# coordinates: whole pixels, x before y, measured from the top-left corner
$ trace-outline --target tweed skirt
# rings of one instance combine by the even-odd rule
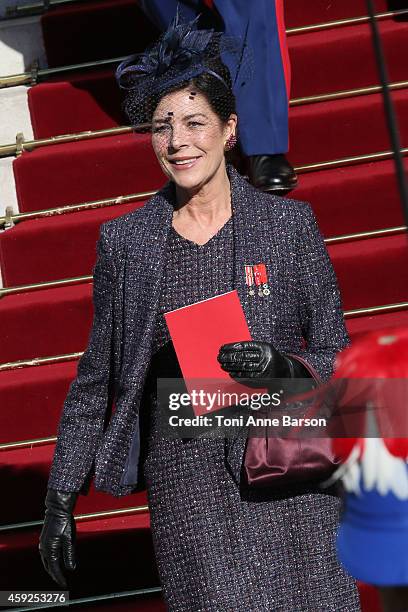
[[[144,467],[155,555],[167,609],[171,612],[353,612],[361,610],[355,581],[343,571],[336,558],[335,539],[341,501],[336,495],[323,493],[315,488],[277,492],[244,489],[237,485],[228,471],[225,459],[225,442],[224,438],[166,439],[157,434],[157,400],[154,392],[151,396],[151,428]]]

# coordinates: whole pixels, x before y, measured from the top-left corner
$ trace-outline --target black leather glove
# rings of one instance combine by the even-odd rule
[[[45,501],[46,509],[43,528],[40,536],[39,549],[42,561],[45,569],[50,576],[63,588],[67,589],[67,583],[61,567],[61,559],[66,569],[73,571],[76,567],[75,560],[75,551],[76,529],[75,520],[73,516],[73,511],[78,496],[78,492],[69,492],[52,489],[48,489]]]
[[[268,342],[251,340],[232,343],[222,345],[217,358],[223,370],[227,371],[232,378],[249,386],[254,387],[264,387],[268,385],[265,379],[282,378],[310,378],[311,374],[301,362],[279,352]]]

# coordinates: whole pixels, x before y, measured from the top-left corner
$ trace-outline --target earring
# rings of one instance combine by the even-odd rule
[[[237,138],[235,134],[231,134],[225,144],[225,150],[228,151],[232,149],[236,144],[237,142]]]

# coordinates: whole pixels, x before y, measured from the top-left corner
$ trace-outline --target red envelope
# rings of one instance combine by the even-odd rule
[[[166,313],[164,315],[173,343],[188,392],[201,390],[205,393],[219,393],[214,404],[204,400],[192,406],[196,415],[206,414],[236,403],[230,398],[222,397],[222,393],[246,393],[250,395],[261,392],[263,390],[251,388],[234,381],[229,374],[222,369],[217,359],[221,345],[228,343],[252,339],[239,298],[237,291],[234,290]]]

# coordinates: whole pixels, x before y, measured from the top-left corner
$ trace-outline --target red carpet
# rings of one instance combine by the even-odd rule
[[[367,23],[292,36],[288,39],[292,68],[293,82],[291,90],[291,97],[296,98],[376,85],[378,79],[371,44],[370,29]],[[35,136],[40,138],[89,130],[103,129],[126,123],[126,117],[121,114],[119,104],[120,94],[115,82],[113,70],[102,70],[56,78],[51,82],[43,83],[29,90],[29,100]],[[380,21],[379,26],[390,71],[391,82],[406,80],[406,69],[401,52],[406,46],[408,23],[389,18],[385,21]],[[342,48],[341,63],[338,59],[339,48]],[[77,109],[74,114],[72,108]]]
[[[81,351],[86,344],[92,319],[92,285],[88,283],[65,286],[11,295],[0,301],[0,314],[2,322],[8,334],[0,347],[0,363]],[[405,301],[406,297],[406,281],[402,272],[408,268],[407,235],[397,235],[388,237],[374,238],[329,246],[329,251],[337,274],[343,297],[344,308],[347,310]]]
[[[71,143],[46,146],[21,156],[14,162],[14,170],[20,207],[22,211],[35,210],[126,194],[152,189],[162,184],[159,169],[147,137],[130,133],[120,136],[113,136]],[[295,165],[304,165],[337,159],[346,156],[361,155],[390,149],[390,145],[383,114],[383,108],[380,94],[363,96],[291,108],[290,119],[291,159]],[[402,143],[408,144],[408,89],[392,92],[400,122]]]
[[[345,19],[367,15],[366,0],[315,0],[307,3],[307,9],[304,0],[288,0],[285,4],[285,8],[286,24],[287,28],[299,27],[332,21],[340,19]],[[390,5],[400,5],[404,3],[400,1],[390,2],[386,0],[374,0],[374,5],[377,12],[384,12],[389,9]]]
[[[328,93],[357,88],[370,86],[378,82],[378,78],[372,48],[370,28],[368,24],[360,24],[291,36],[289,40],[294,88],[291,94],[294,98]],[[392,18],[378,22],[385,54],[390,69],[389,79],[393,82],[407,79],[406,71],[401,55],[401,50],[406,44],[408,22],[399,22]],[[341,49],[341,61],[339,61],[339,49]]]
[[[90,274],[94,262],[95,246],[100,224],[110,218],[121,215],[142,205],[142,201],[57,216],[18,224],[12,232],[2,234],[0,254],[4,286],[13,286]],[[309,173],[302,175],[299,187],[291,193],[291,197],[311,202],[318,219],[321,230],[327,238],[350,233],[376,230],[403,225],[403,217],[396,182],[393,162],[391,160]],[[25,266],[19,264],[19,257],[24,257]],[[80,259],[75,256],[79,248],[82,254]],[[387,206],[384,206],[384,194],[387,194]],[[408,157],[404,165],[408,168]],[[52,258],[48,257],[50,252],[54,254]]]
[[[160,188],[165,181],[146,136],[132,134],[43,147],[17,158],[14,163],[14,171],[17,189],[17,194],[21,211],[41,210],[58,206],[84,202]]]
[[[10,500],[0,508],[0,524],[7,524],[30,521],[42,520],[44,508],[43,483],[49,471],[55,445],[53,442],[28,448],[15,449],[2,452],[2,483],[10,495]],[[119,498],[97,491],[92,487],[90,493],[86,496],[80,494],[76,508],[76,515],[145,506],[147,502],[145,491],[140,492]],[[39,411],[39,404],[33,402],[32,408],[36,405],[36,411],[31,410],[31,419]],[[55,427],[50,434],[55,436]],[[25,501],[30,498],[30,505]]]
[[[126,517],[116,517],[77,523],[78,542],[77,551],[77,568],[70,579],[69,588],[71,599],[82,597],[90,593],[97,595],[118,591],[130,590],[158,586],[158,579],[152,556],[152,547],[148,513],[144,513]],[[33,528],[29,530],[22,530],[16,533],[12,531],[2,534],[2,548],[0,556],[0,588],[19,589],[24,585],[24,590],[47,590],[55,589],[55,584],[45,572],[38,551],[39,530]],[[7,548],[7,564],[4,553]],[[108,559],[115,561],[107,563]]]
[[[127,134],[42,147],[13,161],[20,212],[36,211],[160,188],[165,181],[146,137]],[[143,205],[141,201],[22,222],[0,235],[0,263],[5,288],[92,274],[100,223]],[[311,202],[324,237],[402,226],[403,222],[392,160],[367,162],[300,174],[299,187],[288,196]],[[4,332],[0,350],[0,363],[80,352],[87,346],[92,318],[92,286],[90,282],[17,293],[0,300],[0,314]],[[48,63],[53,66],[118,57],[144,48],[156,33],[133,0],[95,0],[54,8],[41,18]],[[132,516],[113,516],[79,522],[78,570],[72,579],[71,598],[126,591],[158,585],[147,512]],[[380,94],[373,94],[290,107],[290,160],[298,166],[391,149]],[[378,84],[368,24],[346,25],[341,27],[295,34],[289,40],[292,69],[292,99]],[[125,123],[111,67],[61,75],[29,89],[29,107],[36,138],[114,127]],[[408,238],[403,234],[357,239],[328,246],[340,285],[345,310],[351,310],[407,302]],[[72,361],[0,371],[0,444],[55,436],[61,408],[78,363]],[[54,442],[28,447],[3,449],[0,466],[3,488],[9,492],[7,503],[0,508],[0,525],[40,520]],[[37,551],[39,528],[35,526],[4,531],[0,548],[0,582],[3,588],[54,588],[44,571]],[[365,15],[365,0],[288,0],[285,4],[287,28]],[[408,50],[407,19],[389,17],[379,24],[392,82],[408,80],[406,59]],[[370,330],[408,324],[408,308],[386,312],[370,312],[346,320],[352,339]],[[147,503],[145,491],[118,499],[91,489],[89,496],[81,496],[75,514],[117,510]],[[147,595],[78,606],[79,610],[164,610],[160,595]],[[403,146],[408,146],[408,87],[392,94],[397,109]],[[379,611],[376,592],[363,584],[360,589],[364,612]],[[376,11],[407,7],[403,1],[376,0]]]
[[[309,173],[301,176],[300,184],[290,195],[295,198],[310,201],[318,219],[320,228],[325,237],[329,237],[352,233],[377,230],[404,224],[400,199],[397,187],[394,162],[390,160],[381,162],[371,162],[364,164]],[[408,158],[404,158],[405,168],[408,169]],[[386,207],[384,203],[384,194],[386,194]]]
[[[58,66],[119,57],[143,50],[157,35],[157,30],[145,16],[134,0],[101,0],[97,2],[84,2],[58,7],[44,14],[42,18],[43,37],[49,66]]]
[[[144,201],[138,201],[125,204],[117,204],[101,208],[75,212],[71,214],[58,215],[48,218],[38,219],[30,223],[22,223],[16,226],[16,231],[5,233],[1,255],[3,268],[7,270],[7,275],[3,280],[5,285],[11,286],[22,285],[35,282],[42,282],[91,274],[95,261],[95,247],[99,234],[99,228],[100,224],[110,219],[142,206]],[[23,267],[16,265],[20,256],[24,256],[28,264]],[[54,257],[49,257],[52,252]],[[80,252],[82,257],[77,257]]]
[[[74,74],[64,78],[54,79],[40,84],[30,89],[28,95],[33,131],[36,138],[45,138],[66,133],[74,133],[89,130],[105,129],[126,123],[125,118],[121,111],[121,98],[112,69],[96,70]],[[70,108],[75,108],[77,112],[69,112]]]

